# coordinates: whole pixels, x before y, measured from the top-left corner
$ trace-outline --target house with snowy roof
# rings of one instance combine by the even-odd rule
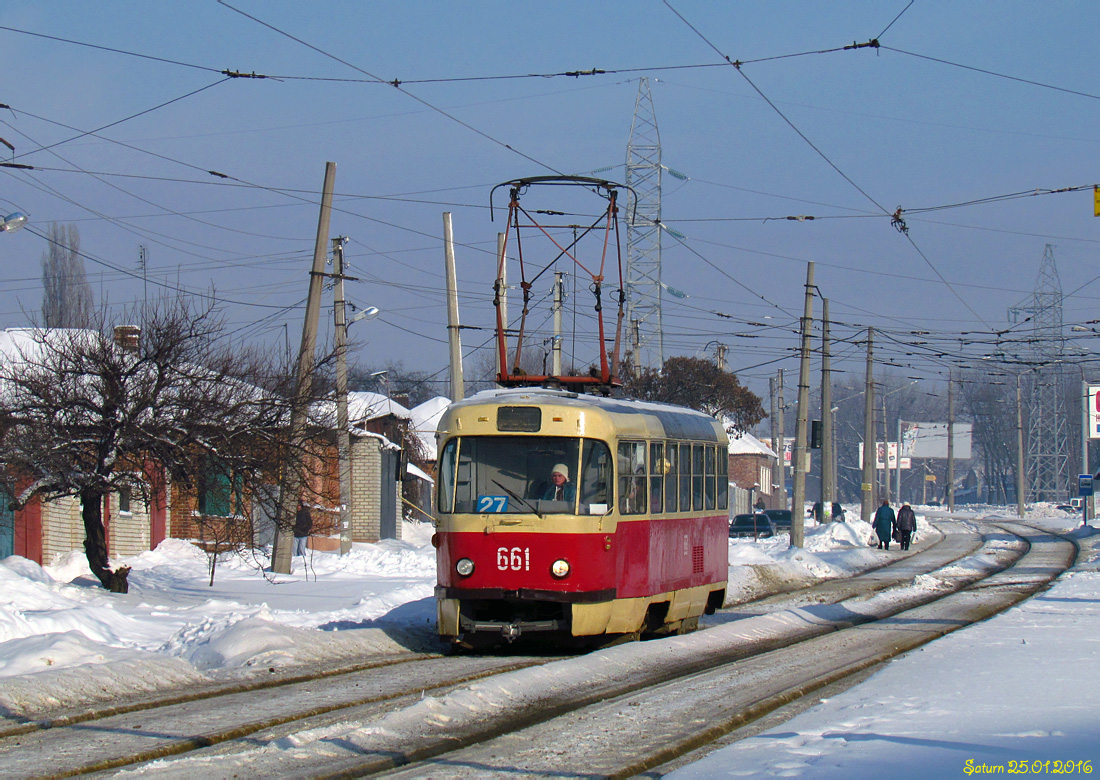
[[[748,499],[748,507],[762,500],[765,508],[781,508],[782,499],[773,488],[773,477],[776,473],[778,457],[770,447],[747,432],[731,432],[729,436],[728,456],[729,460],[729,472],[731,484],[751,494]]]
[[[214,473],[191,488],[174,484],[166,477],[164,465],[147,461],[129,466],[139,488],[110,492],[103,497],[102,518],[109,555],[118,557],[153,549],[167,537],[192,540],[206,546],[224,541],[223,529],[236,525],[246,537],[232,540],[234,544],[267,544],[274,536],[274,508],[222,474]],[[399,447],[382,434],[351,426],[352,494],[349,499],[351,540],[371,543],[381,538],[399,538],[400,530]],[[0,501],[0,559],[16,554],[46,565],[58,556],[83,548],[85,533],[79,498],[66,496],[45,500],[35,496],[15,510],[11,495]],[[334,429],[329,443],[318,452],[309,480],[314,499],[315,531],[311,546],[322,550],[339,546],[338,511],[340,504],[336,438]],[[34,328],[17,328],[0,331],[0,360],[11,365],[34,354],[36,334]],[[115,334],[116,340],[141,338],[132,328]],[[379,405],[388,415],[401,410],[368,398],[366,406]],[[17,492],[25,487],[17,481]]]

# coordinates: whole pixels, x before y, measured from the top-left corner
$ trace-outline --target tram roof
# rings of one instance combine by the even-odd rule
[[[643,416],[659,423],[668,437],[706,440],[723,442],[727,439],[722,424],[714,417],[693,409],[669,404],[625,398],[616,398],[537,387],[527,388],[510,388],[485,390],[452,405],[448,411],[457,410],[463,407],[481,404],[495,405],[550,404],[603,412],[612,415]]]

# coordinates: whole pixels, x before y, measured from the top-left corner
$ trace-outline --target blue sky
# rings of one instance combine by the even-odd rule
[[[639,76],[649,77],[666,164],[690,178],[664,180],[663,221],[686,238],[664,240],[663,280],[689,297],[664,301],[666,355],[698,353],[713,340],[729,346],[728,364],[759,392],[777,366],[792,369],[807,261],[814,261],[820,293],[830,299],[834,336],[855,339],[870,324],[901,343],[883,349],[899,374],[940,378],[950,360],[915,359],[905,341],[930,340],[934,351],[979,355],[997,348],[992,333],[1009,327],[1006,310],[1030,297],[1046,243],[1054,244],[1069,325],[1095,320],[1100,279],[1091,191],[1044,195],[927,212],[919,209],[1095,183],[1100,110],[1092,49],[1100,8],[1079,2],[832,2],[512,3],[256,2],[42,2],[6,5],[0,20],[1,103],[0,135],[17,147],[5,160],[36,166],[34,172],[0,167],[0,210],[26,211],[39,231],[53,221],[78,225],[92,288],[120,310],[145,297],[138,246],[147,247],[150,296],[163,285],[214,296],[240,339],[269,345],[299,338],[325,160],[338,163],[332,234],[349,235],[350,300],[383,309],[380,319],[353,327],[354,360],[373,366],[401,359],[407,368],[435,371],[446,366],[441,212],[453,211],[464,325],[492,325],[492,247],[503,222],[488,220],[489,190],[502,181],[557,171],[621,180]],[[41,305],[40,259],[46,244],[33,230],[0,237],[0,320],[5,327],[23,326]],[[619,72],[595,76],[415,82],[424,79],[558,73],[592,68]],[[752,61],[831,49],[874,38],[882,47]],[[462,337],[473,360],[490,332],[470,329]],[[221,68],[289,78],[224,80]],[[899,207],[907,211],[908,239],[885,216]],[[859,345],[838,349],[853,360],[840,366],[860,373]],[[1024,350],[1019,325],[999,348]],[[592,305],[581,278],[575,303],[581,312]],[[403,81],[402,88],[366,82],[367,74]],[[739,72],[717,53],[745,62]],[[115,123],[94,137],[75,135]],[[1074,337],[1087,350],[1093,334]]]

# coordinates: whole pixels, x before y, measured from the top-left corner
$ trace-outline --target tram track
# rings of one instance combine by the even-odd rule
[[[471,728],[467,734],[447,734],[426,747],[424,743],[383,749],[381,757],[367,745],[336,736],[340,725],[380,722],[416,710],[421,701],[446,701],[475,688],[494,687],[501,673],[544,664],[553,659],[483,657],[419,658],[420,663],[404,663],[400,675],[390,666],[293,683],[301,690],[293,696],[273,696],[271,690],[238,693],[242,700],[236,705],[228,697],[130,712],[68,724],[50,723],[48,730],[0,738],[0,756],[25,751],[31,741],[40,740],[36,753],[50,757],[27,773],[8,763],[18,776],[63,776],[101,771],[188,752],[195,758],[164,765],[167,774],[209,761],[212,766],[243,760],[248,767],[243,773],[288,775],[284,747],[294,734],[314,729],[322,749],[313,764],[307,757],[318,745],[308,741],[298,753],[304,754],[302,777],[328,773],[355,775],[388,769],[409,761],[429,760],[456,747],[471,751],[484,740],[500,739],[522,727],[554,721],[622,697],[640,696],[639,692],[683,685],[685,678],[738,662],[772,663],[765,657],[780,647],[806,642],[918,608],[917,602],[884,595],[909,578],[930,575],[976,555],[995,560],[978,575],[955,578],[960,588],[980,581],[995,568],[1003,571],[1018,557],[1027,555],[1026,545],[1007,546],[1002,539],[959,534],[898,562],[852,578],[845,588],[835,581],[739,606],[737,619],[694,635],[700,637],[757,619],[772,622],[771,627],[756,626],[733,647],[704,653],[692,662],[677,661],[664,670],[646,667],[643,674],[612,673],[606,681],[537,705],[529,712],[510,712],[496,726]],[[862,612],[859,606],[876,600],[893,602],[881,614]],[[89,737],[101,739],[111,749],[98,756],[89,750]],[[224,710],[232,723],[218,729],[213,710]],[[335,696],[328,688],[354,691],[360,685],[369,694]],[[263,707],[273,710],[261,718],[241,715],[250,708]],[[136,750],[128,747],[122,737],[155,745]],[[80,742],[79,755],[64,749],[66,742]],[[826,676],[847,675],[859,670],[845,667]],[[786,618],[769,618],[767,611],[781,609]],[[784,702],[755,704],[756,708],[773,709]],[[663,641],[681,644],[693,640],[691,636]],[[631,648],[657,647],[659,643],[642,643]],[[927,588],[916,601],[929,602]],[[168,725],[162,728],[154,724],[160,716]]]

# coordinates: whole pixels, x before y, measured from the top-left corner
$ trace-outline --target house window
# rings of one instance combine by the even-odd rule
[[[772,491],[772,471],[770,466],[761,465],[759,468],[758,491],[759,492],[771,495]]]
[[[242,514],[241,481],[240,475],[231,475],[222,464],[211,462],[207,467],[199,486],[198,509],[200,514],[218,517],[229,517],[235,514]]]
[[[131,489],[128,487],[120,487],[118,491],[118,509],[119,513],[124,513],[129,514],[132,512],[131,507]]]

